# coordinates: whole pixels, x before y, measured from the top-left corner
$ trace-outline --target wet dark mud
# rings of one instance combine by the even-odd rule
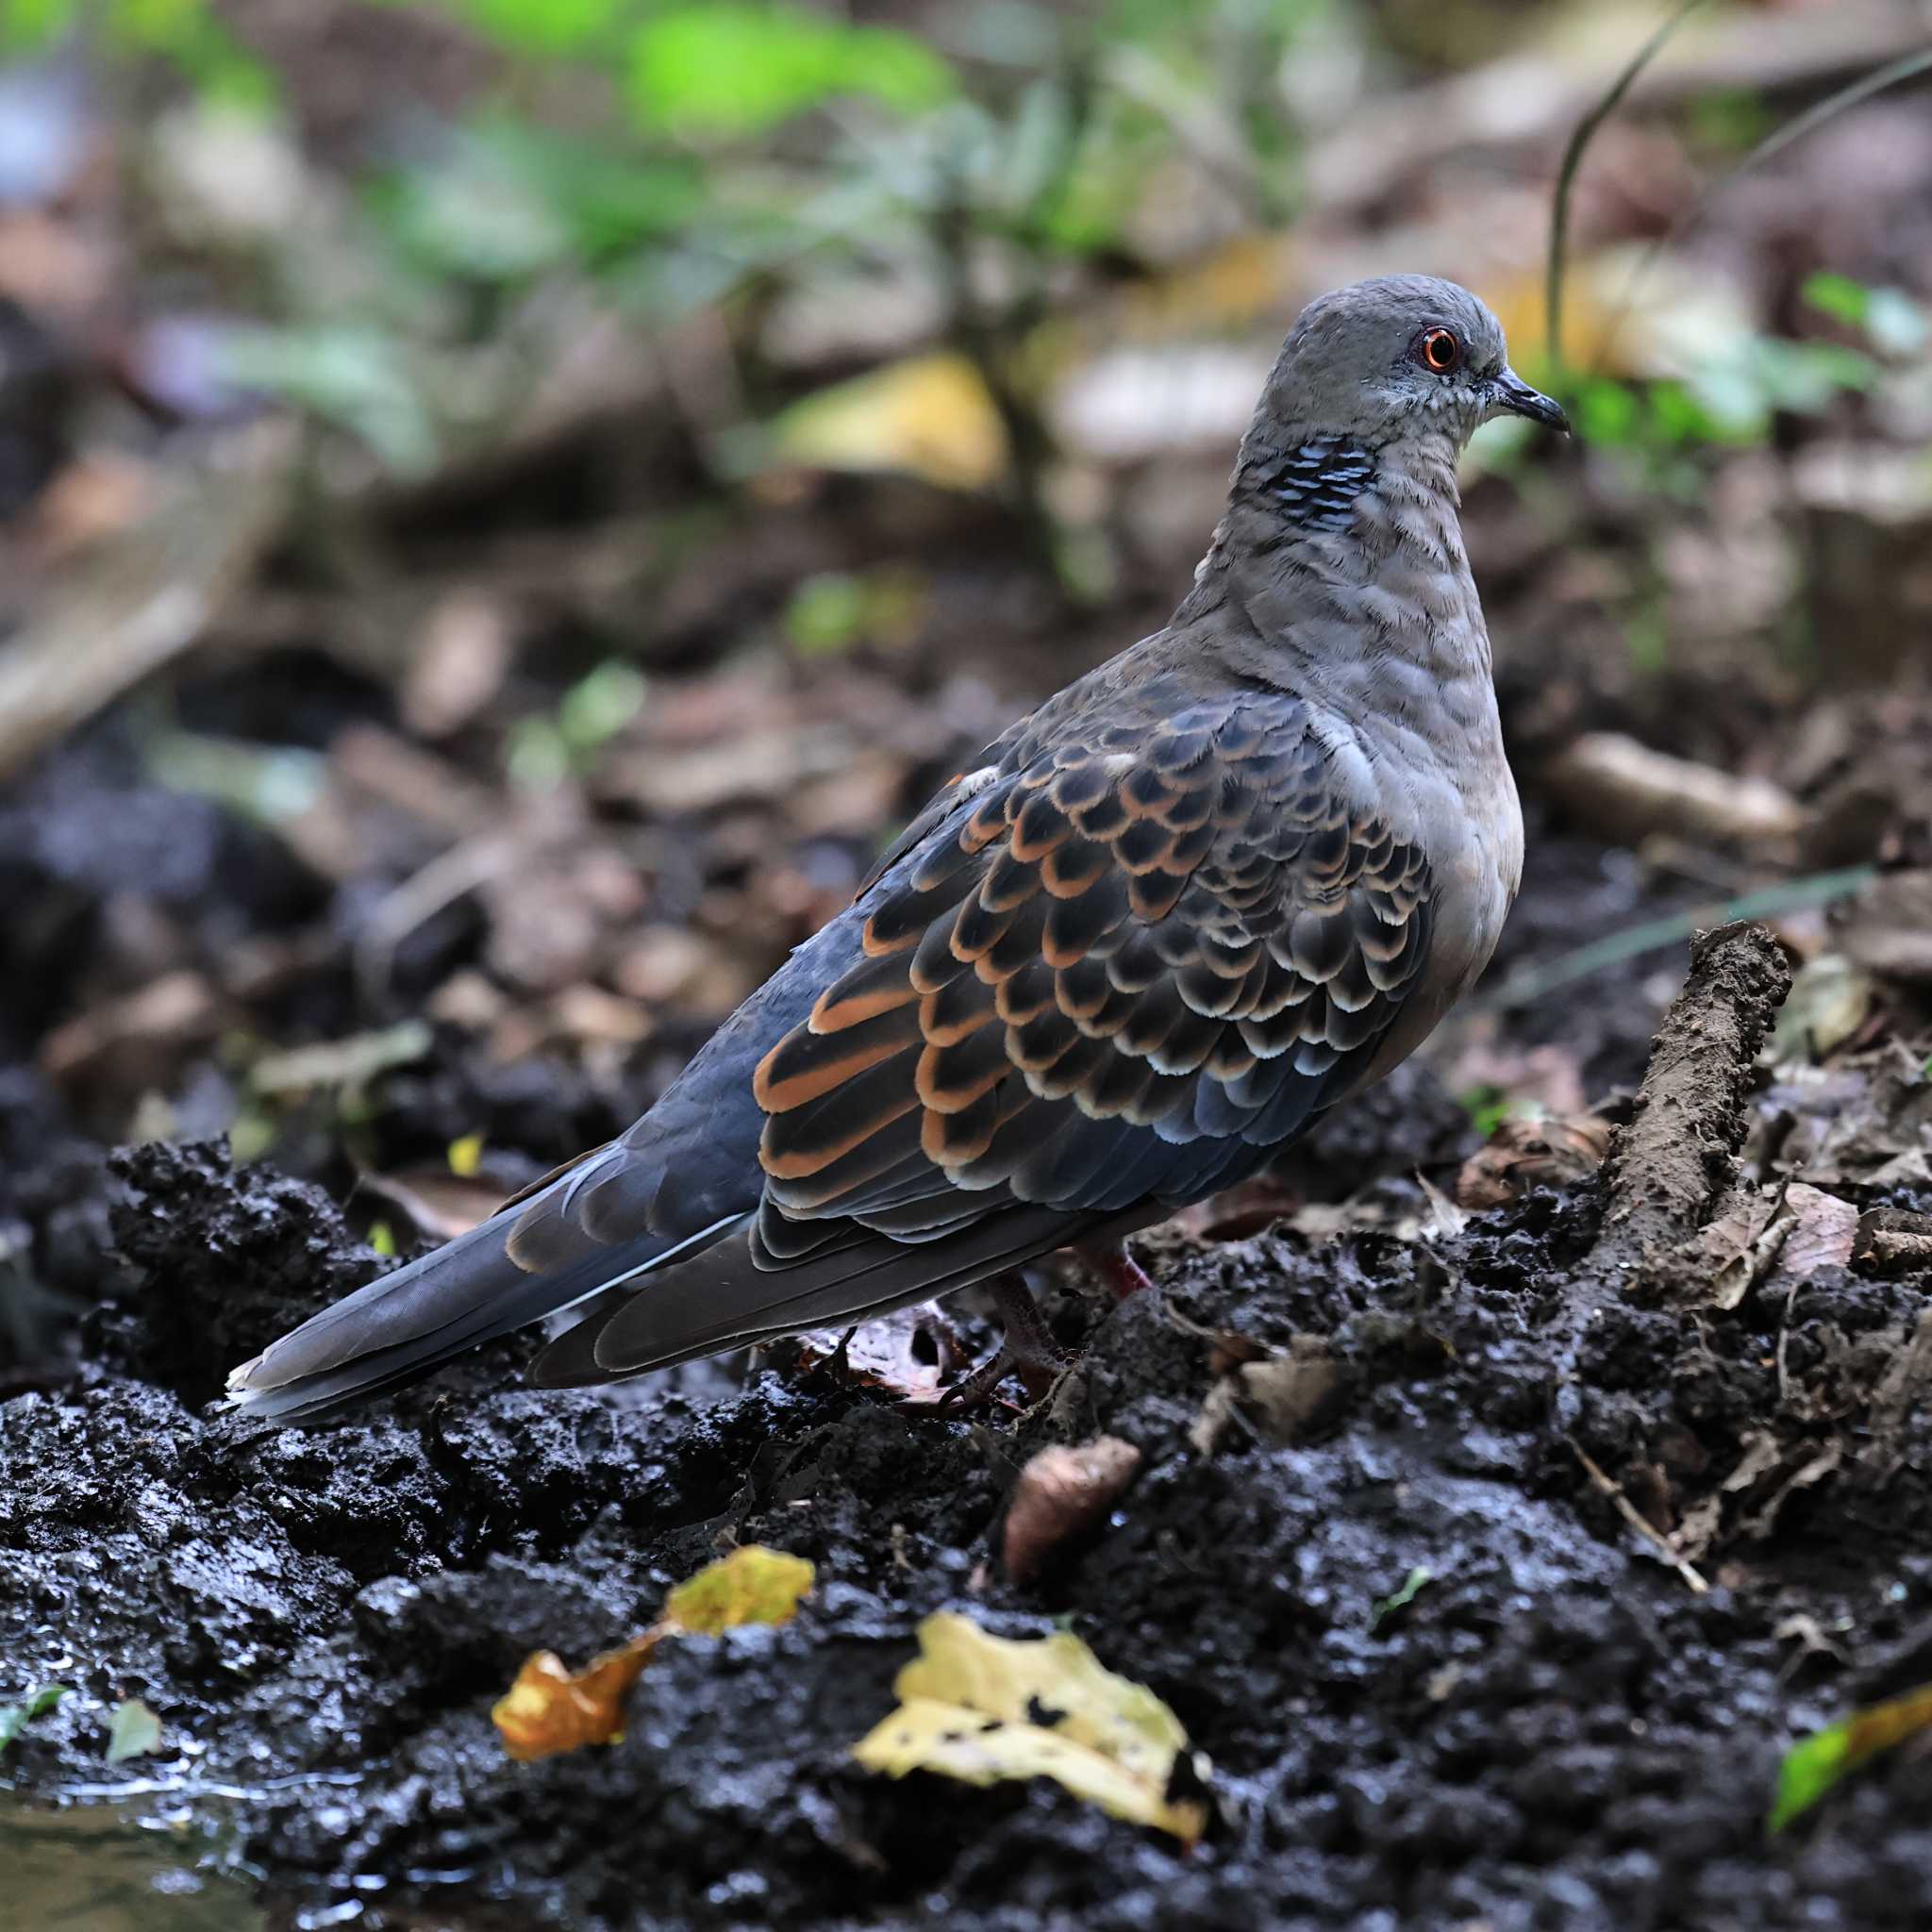
[[[1063,1294],[1060,1318],[1090,1329],[1087,1358],[1033,1411],[948,1421],[814,1375],[706,1371],[607,1396],[524,1391],[508,1343],[326,1434],[245,1427],[207,1407],[225,1364],[381,1266],[318,1188],[259,1169],[234,1171],[219,1145],[149,1146],[113,1161],[110,1244],[75,1366],[0,1406],[0,1651],[10,1684],[59,1675],[76,1691],[13,1746],[9,1777],[33,1801],[101,1782],[106,1705],[137,1694],[162,1719],[165,1749],[141,1768],[229,1846],[277,1923],[606,1927],[901,1925],[1152,1927],[1921,1928],[1932,1923],[1932,1754],[1896,1752],[1775,1840],[1763,1828],[1779,1757],[1794,1734],[1932,1674],[1932,1430],[1903,1370],[1929,1282],[1855,1262],[1722,1309],[1647,1291],[1657,1242],[1696,1230],[1711,1201],[1657,1190],[1642,1118],[1687,1108],[1709,1195],[1722,1196],[1754,1110],[1750,1064],[1782,970],[1767,942],[1704,953],[1616,1164],[1568,1191],[1541,1190],[1424,1242],[1373,1230],[1319,1241],[1279,1226],[1238,1241],[1158,1241],[1159,1291],[1109,1309]],[[1191,1854],[1041,1786],[986,1789],[862,1775],[848,1748],[883,1713],[919,1618],[945,1606],[1018,1635],[1068,1619],[1107,1661],[1166,1697],[1215,1767],[1216,1818]],[[820,1587],[793,1624],[661,1651],[618,1744],[521,1767],[503,1757],[488,1711],[531,1648],[580,1657],[647,1623],[667,1587],[733,1542],[756,1539],[810,1557]],[[1034,1448],[1103,1432],[1141,1449],[1141,1474],[1102,1525],[1052,1552],[1024,1589],[999,1574],[999,1524],[1016,1472]],[[1296,1416],[1210,1391],[1231,1359],[1274,1351],[1326,1362],[1326,1400]],[[1627,1239],[1633,1204],[1663,1200],[1648,1250]],[[1686,1093],[1670,1082],[1700,1050],[1724,1063]]]

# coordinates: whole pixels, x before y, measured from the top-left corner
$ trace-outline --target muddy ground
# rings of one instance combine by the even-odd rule
[[[181,278],[191,225],[153,221],[128,166],[98,164],[14,249],[94,268],[77,312],[25,319],[71,347],[83,410],[0,383],[1,651],[44,663],[40,721],[0,715],[0,1707],[54,1683],[67,1695],[0,1748],[0,1932],[654,1932],[654,1927],[1306,1928],[1306,1932],[1922,1932],[1932,1924],[1932,1751],[1902,1744],[1774,1837],[1765,1822],[1790,1744],[1854,1708],[1932,1681],[1932,683],[1924,669],[1928,363],[1846,323],[1845,280],[1932,308],[1932,125],[1918,96],[1872,101],[1725,196],[1680,276],[1733,292],[1740,363],[1859,343],[1870,385],[1776,398],[1748,435],[1670,428],[1646,361],[1606,373],[1624,428],[1472,466],[1463,511],[1529,824],[1524,886],[1489,979],[1412,1067],[1325,1124],[1274,1182],[1140,1241],[1158,1289],[1115,1307],[1069,1270],[1041,1281],[1058,1336],[1086,1355],[1049,1395],[956,1417],[775,1357],[696,1365],[612,1392],[526,1391],[520,1338],[318,1434],[240,1424],[212,1406],[226,1369],[293,1323],[631,1122],[736,1002],[839,906],[936,785],[1040,697],[1166,619],[1219,509],[1238,427],[1193,420],[1195,350],[1273,349],[1301,299],[1374,261],[1495,278],[1519,353],[1541,332],[1541,263],[1565,122],[1502,154],[1456,135],[1321,223],[1121,264],[1108,250],[1044,325],[1068,355],[1155,348],[1138,441],[1068,441],[1057,463],[1072,544],[1050,570],[1025,493],[780,455],[741,475],[737,438],[847,375],[926,356],[933,330],[784,350],[784,304],[724,302],[655,342],[594,291],[502,310],[583,376],[423,476],[378,475],[310,420],[130,419],[126,319],[255,312],[229,270]],[[853,1763],[927,1613],[946,1607],[1015,1636],[1070,1624],[1105,1663],[1165,1697],[1213,1766],[1211,1824],[1191,1853],[1049,1787],[883,1780]],[[751,1540],[809,1557],[819,1586],[792,1624],[663,1647],[616,1746],[513,1764],[489,1713],[533,1648],[579,1661],[653,1621],[669,1586]],[[1857,51],[1837,8],[1738,9],[1746,80],[1710,82],[1717,114],[1606,125],[1577,216],[1578,264],[1663,237],[1753,120],[1760,52],[1805,17],[1828,56],[1777,112],[1821,98]],[[26,592],[139,564],[177,607],[174,544],[146,545],[149,516],[233,591],[162,670],[67,693],[74,629],[23,623]],[[1023,1581],[1002,1568],[1008,1501],[1035,1452],[1110,1435],[1140,1453],[1133,1484]],[[301,48],[275,52],[310,124],[389,146],[384,104],[441,96],[310,1]],[[343,161],[287,146],[325,185],[273,283],[333,283]],[[465,391],[495,347],[467,299],[410,341]],[[110,1711],[136,1698],[159,1720],[156,1749],[108,1763]],[[1689,945],[1742,897],[1777,936]],[[956,1374],[995,1333],[966,1296]],[[1468,8],[1364,9],[1467,33]],[[1404,125],[1439,119],[1435,92],[1382,103]]]
[[[522,1391],[511,1343],[325,1434],[243,1427],[208,1407],[225,1365],[380,1266],[322,1190],[194,1142],[118,1154],[108,1188],[28,1080],[0,1090],[14,1196],[81,1255],[103,1232],[118,1261],[102,1280],[74,1369],[15,1378],[0,1414],[0,1656],[77,1690],[13,1747],[16,1786],[40,1800],[115,1787],[98,1760],[107,1703],[138,1694],[161,1717],[166,1743],[133,1787],[165,1793],[184,1867],[198,1851],[246,1873],[274,1924],[474,1926],[882,1925],[930,1915],[958,1926],[1921,1927],[1932,1920],[1932,1756],[1896,1753],[1773,1841],[1763,1821],[1791,1736],[1932,1673],[1932,1499],[1911,1341],[1932,1277],[1863,1261],[1763,1274],[1725,1309],[1674,1244],[1723,1210],[1739,1143],[1747,1185],[1779,1168],[1824,1174],[1863,1207],[1932,1207],[1923,1188],[1867,1183],[1923,1107],[1923,1083],[1899,1071],[1865,1144],[1848,1145],[1829,1104],[1753,1072],[1786,962],[1750,934],[1705,950],[1621,1151],[1603,1173],[1446,1224],[1313,1238],[1284,1224],[1241,1240],[1151,1239],[1158,1290],[1107,1312],[1074,1291],[1053,1305],[1087,1358],[1034,1410],[949,1421],[818,1376],[707,1367],[612,1396]],[[1191,1854],[1041,1785],[984,1790],[862,1775],[847,1751],[883,1712],[919,1617],[950,1605],[1014,1635],[1070,1621],[1110,1666],[1156,1688],[1214,1762],[1215,1821]],[[820,1588],[791,1625],[676,1646],[654,1665],[621,1743],[526,1766],[506,1760],[488,1710],[533,1647],[580,1657],[648,1623],[666,1587],[732,1543],[755,1539],[810,1557]],[[1002,1506],[1029,1452],[1105,1432],[1141,1450],[1141,1474],[1104,1524],[1017,1586],[996,1565]],[[1378,1164],[1384,1195],[1413,1211],[1418,1163],[1452,1185],[1468,1119],[1422,1072],[1301,1158],[1289,1184],[1304,1199],[1338,1195]],[[1197,1419],[1231,1357],[1294,1349],[1333,1366],[1326,1400],[1293,1415],[1237,1401],[1209,1441]],[[1429,1575],[1404,1607],[1377,1613],[1418,1568]]]

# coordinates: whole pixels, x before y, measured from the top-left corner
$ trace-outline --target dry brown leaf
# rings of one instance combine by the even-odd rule
[[[38,1062],[42,1073],[55,1081],[65,1079],[127,1043],[140,1046],[143,1058],[152,1058],[157,1047],[176,1044],[183,1048],[211,1038],[220,1021],[220,1006],[213,990],[200,974],[182,970],[169,973],[120,999],[95,1006],[48,1033],[42,1044]]]
[[[1552,1041],[1525,1047],[1510,1040],[1497,1012],[1465,1012],[1459,1015],[1453,1058],[1438,1069],[1443,1084],[1454,1094],[1488,1090],[1507,1100],[1512,1110],[1529,1119],[1584,1117],[1589,1110],[1580,1067],[1574,1052]]]
[[[1506,1119],[1497,1127],[1488,1142],[1464,1163],[1456,1179],[1456,1203],[1472,1212],[1506,1206],[1540,1185],[1564,1186],[1585,1177],[1601,1166],[1609,1146],[1610,1124],[1591,1114],[1574,1118]]]
[[[358,1178],[358,1191],[373,1195],[406,1217],[423,1236],[444,1242],[469,1231],[495,1213],[508,1200],[509,1190],[483,1177],[459,1175],[444,1168],[423,1166],[388,1174],[363,1174]]]
[[[1694,1257],[1693,1274],[1700,1278],[1703,1304],[1726,1311],[1737,1307],[1776,1256],[1794,1217],[1779,1216],[1774,1194],[1737,1191],[1728,1196],[1689,1246]]]
[[[1328,1337],[1301,1332],[1291,1337],[1288,1354],[1272,1353],[1262,1359],[1243,1362],[1213,1384],[1189,1433],[1191,1445],[1202,1455],[1211,1454],[1237,1412],[1247,1416],[1253,1425],[1276,1441],[1291,1442],[1301,1439],[1324,1417],[1341,1387],[1341,1371]]]
[[[965,1358],[956,1331],[940,1305],[924,1302],[864,1323],[849,1335],[844,1328],[810,1329],[788,1340],[792,1363],[802,1372],[838,1361],[851,1382],[884,1390],[912,1401],[938,1400],[946,1370]]]
[[[1873,1189],[1932,1185],[1932,1087],[1918,1059],[1895,1041],[1874,1052],[1840,1064],[1844,1080],[1822,1083],[1814,1099],[1803,1089],[1795,1090],[1800,1115],[1778,1153],[1779,1164],[1796,1177],[1820,1187],[1858,1186]]]
[[[1807,1184],[1795,1182],[1787,1187],[1782,1207],[1790,1221],[1764,1287],[1767,1293],[1781,1293],[1802,1284],[1823,1268],[1851,1265],[1860,1217],[1855,1205]]]
[[[1037,1452],[1022,1470],[1008,1504],[1003,1530],[1002,1560],[1008,1576],[1018,1583],[1031,1579],[1058,1546],[1091,1527],[1107,1514],[1137,1474],[1143,1457],[1138,1447],[1117,1437],[1106,1436],[1074,1445],[1053,1445]]]
[[[508,615],[500,601],[475,589],[459,588],[442,594],[430,610],[399,693],[402,718],[415,735],[434,739],[448,737],[476,720],[496,697],[511,666],[513,640]]]
[[[1932,869],[1918,869],[1884,874],[1872,880],[1841,912],[1835,932],[1839,948],[1855,968],[1890,979],[1923,987],[1932,983]]]

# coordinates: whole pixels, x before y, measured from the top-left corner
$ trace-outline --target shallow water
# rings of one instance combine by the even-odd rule
[[[221,1853],[206,1835],[153,1810],[151,1801],[134,1800],[38,1810],[0,1798],[0,1870],[7,1874],[0,1920],[8,1932],[258,1932],[267,1923],[245,1882],[222,1868]]]

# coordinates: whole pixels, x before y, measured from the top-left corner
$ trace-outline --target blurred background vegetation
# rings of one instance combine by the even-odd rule
[[[762,0],[9,0],[0,44],[0,882],[31,912],[0,934],[0,1051],[51,1089],[90,1140],[218,1130],[311,1174],[372,1175],[483,1134],[502,1185],[623,1124],[721,1014],[850,892],[884,836],[1012,711],[1165,617],[1213,525],[1231,453],[1288,321],[1321,288],[1398,267],[1459,277],[1504,316],[1518,366],[1569,401],[1582,435],[1561,450],[1496,425],[1471,453],[1467,520],[1495,635],[1507,724],[1540,837],[1497,990],[1441,1063],[1481,1124],[1513,1107],[1572,1107],[1634,1071],[1683,931],[1715,905],[1764,902],[1839,975],[1834,1041],[1874,1024],[1873,962],[1845,955],[1823,909],[1924,856],[1924,636],[1932,603],[1932,154],[1924,9],[1913,0],[1711,0],[1676,8],[1493,0],[892,0],[844,7]],[[1581,154],[1568,198],[1563,342],[1549,341],[1543,283],[1565,144],[1661,25],[1672,30]]]

